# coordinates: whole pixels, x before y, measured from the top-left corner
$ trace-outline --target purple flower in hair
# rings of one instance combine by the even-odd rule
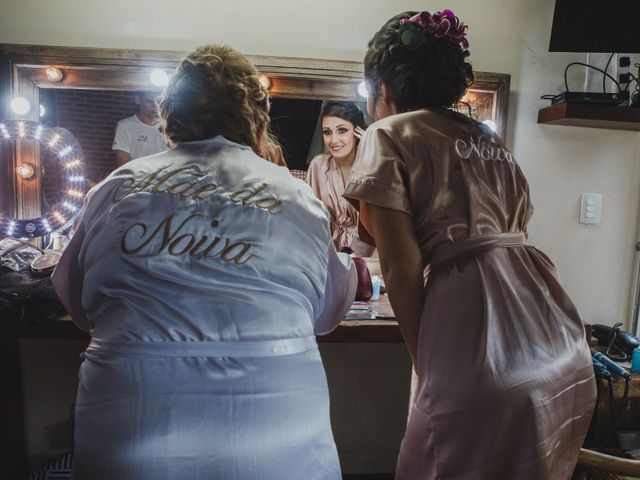
[[[400,20],[401,30],[401,39],[406,46],[413,50],[418,48],[423,42],[416,43],[416,36],[412,34],[405,34],[408,32],[414,32],[418,29],[431,33],[437,38],[445,37],[457,44],[464,50],[468,49],[469,45],[466,36],[466,31],[468,26],[461,22],[457,16],[449,9],[434,13],[433,15],[426,11],[421,12],[407,19]]]

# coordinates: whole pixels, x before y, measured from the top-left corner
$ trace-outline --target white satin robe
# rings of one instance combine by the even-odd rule
[[[334,330],[355,296],[356,276],[351,260],[333,249],[326,210],[305,183],[292,177],[287,170],[262,160],[248,148],[217,137],[211,140],[183,143],[171,151],[131,161],[114,172],[91,191],[76,224],[76,232],[52,278],[57,291],[78,325],[90,332],[92,339],[81,368],[75,418],[75,448],[73,476],[76,480],[125,479],[208,479],[340,479],[340,468],[330,425],[327,382],[314,336]]]

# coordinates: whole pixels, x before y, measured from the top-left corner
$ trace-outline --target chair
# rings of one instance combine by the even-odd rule
[[[622,458],[582,448],[580,452],[576,470],[576,474],[574,474],[574,480],[621,480],[625,477],[640,478],[640,461]]]
[[[304,181],[306,177],[307,172],[303,170],[299,170],[294,169],[290,170],[290,172],[294,177],[300,179]]]

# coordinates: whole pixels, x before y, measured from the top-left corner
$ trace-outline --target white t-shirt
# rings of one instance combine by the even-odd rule
[[[158,125],[149,125],[143,122],[134,114],[133,116],[123,119],[118,122],[114,140],[112,150],[120,150],[129,153],[132,159],[148,156],[167,150],[165,138],[160,131]]]

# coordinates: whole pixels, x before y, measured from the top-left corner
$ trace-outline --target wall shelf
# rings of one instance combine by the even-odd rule
[[[538,124],[563,125],[622,130],[640,131],[640,108],[634,107],[625,107],[605,105],[599,105],[575,103],[562,103],[538,110]]]

